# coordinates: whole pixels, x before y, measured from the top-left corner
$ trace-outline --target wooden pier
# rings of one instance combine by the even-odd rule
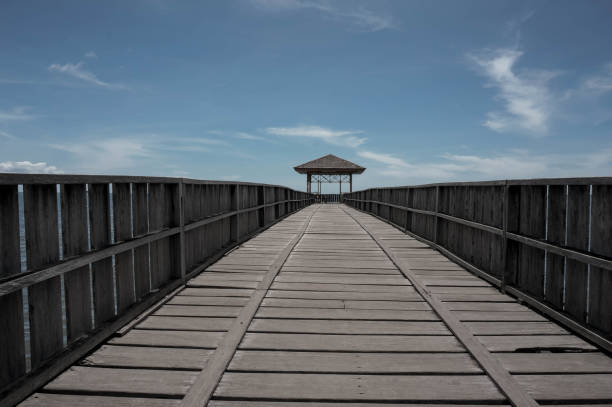
[[[436,405],[440,407],[475,405],[612,405],[612,362],[605,303],[599,300],[607,279],[596,290],[592,279],[609,275],[610,259],[593,250],[582,251],[555,243],[555,187],[568,180],[545,180],[545,201],[531,199],[542,190],[521,187],[518,198],[507,185],[465,184],[412,187],[403,190],[367,190],[341,196],[345,203],[315,203],[315,196],[271,185],[135,177],[21,176],[0,174],[0,244],[0,333],[0,406],[212,406],[216,407]],[[589,192],[589,213],[597,214],[601,223],[609,222],[600,197],[610,192],[611,179],[580,179],[588,188],[565,187],[565,234],[577,227],[572,191]],[[546,240],[510,228],[512,201],[535,212],[539,204],[545,203]],[[577,296],[575,271],[580,262],[586,262],[586,322],[573,312]],[[553,256],[565,258],[560,311],[551,302],[558,264]],[[605,248],[607,228],[592,223],[589,215],[589,248]],[[19,224],[16,220],[21,210],[25,220],[26,270],[19,270]],[[538,273],[537,250],[544,250],[542,298],[533,293],[538,279],[525,278],[525,272]],[[537,245],[533,250],[518,248],[519,263],[510,262],[518,238],[521,245]],[[459,213],[460,205],[472,206],[472,212]],[[453,222],[470,229],[449,228]],[[471,198],[460,196],[463,187]],[[486,197],[476,196],[480,186]]]
[[[377,219],[343,205],[312,205],[289,217],[232,251],[100,347],[49,383],[25,401],[22,406],[303,406],[367,406],[397,404],[511,404],[515,405],[611,403],[612,399],[612,359],[581,339],[445,258],[437,251]]]

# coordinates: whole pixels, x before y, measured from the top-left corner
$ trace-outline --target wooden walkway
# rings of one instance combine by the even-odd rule
[[[555,404],[578,405],[589,404],[612,405],[612,358],[459,267],[434,250],[376,218],[342,205],[312,205],[280,222],[221,259],[159,306],[155,307],[86,358],[23,402],[22,406],[212,406],[216,407],[303,406],[368,406],[405,404],[520,405]]]

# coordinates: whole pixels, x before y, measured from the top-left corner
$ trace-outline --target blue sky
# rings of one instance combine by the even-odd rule
[[[612,3],[605,1],[383,1],[267,0],[183,1],[160,0],[54,1],[2,0],[0,6],[0,172],[44,172],[155,175],[277,183],[303,189],[304,177],[292,171],[293,166],[331,152],[369,168],[354,180],[356,188],[444,181],[544,177],[612,175]]]

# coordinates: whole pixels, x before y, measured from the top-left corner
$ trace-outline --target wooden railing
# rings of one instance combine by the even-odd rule
[[[469,183],[452,183],[390,188],[375,188],[343,195],[344,201],[355,208],[374,214],[416,237],[431,244],[452,259],[493,284],[528,303],[578,333],[612,352],[612,178],[595,178],[516,180]]]
[[[313,203],[312,195],[278,186],[247,183],[203,181],[189,179],[140,177],[0,174],[0,393],[28,393],[71,364],[131,319],[178,287],[188,278],[203,270],[230,248],[287,215]]]

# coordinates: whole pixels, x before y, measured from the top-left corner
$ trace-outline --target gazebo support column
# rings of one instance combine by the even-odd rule
[[[311,175],[309,172],[307,175],[307,192],[310,193],[311,193]]]
[[[352,174],[349,174],[350,184],[350,191],[348,192],[352,193]]]
[[[339,179],[339,193],[341,196],[342,192],[342,176],[340,176]]]

